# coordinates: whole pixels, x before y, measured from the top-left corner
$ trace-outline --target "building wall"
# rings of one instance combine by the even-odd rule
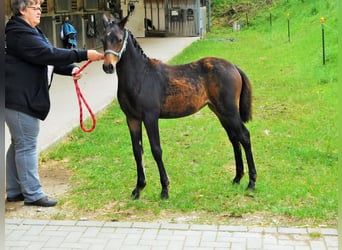
[[[77,31],[77,48],[95,48],[102,47],[101,38],[103,31],[102,17],[103,13],[109,11],[106,7],[106,0],[98,0],[100,1],[92,0],[45,0],[41,7],[43,9],[41,18],[41,22],[39,26],[47,36],[52,44],[58,47],[62,47],[62,41],[60,38],[60,32],[61,26],[65,20],[67,16]],[[12,15],[10,5],[11,0],[6,0],[5,4],[6,10],[6,15],[8,18]],[[94,27],[96,32],[95,36],[89,36],[87,33],[89,27]],[[58,7],[65,7],[66,5],[70,7],[63,10]]]
[[[63,46],[60,36],[60,32],[61,26],[67,16],[77,31],[77,48],[98,48],[102,47],[101,39],[104,27],[103,28],[102,17],[103,13],[111,13],[110,3],[116,2],[116,5],[120,5],[121,10],[119,11],[122,16],[126,16],[130,7],[135,9],[130,16],[126,27],[131,30],[136,37],[155,36],[186,36],[197,36],[203,34],[201,27],[206,27],[202,23],[205,18],[205,11],[200,11],[200,0],[103,0],[45,0],[41,7],[43,8],[40,27],[47,36],[53,45],[59,47]],[[145,17],[151,21],[155,29],[145,32]],[[11,0],[5,0],[5,12],[8,19],[11,15],[10,4]],[[88,36],[89,27],[94,27],[96,32],[94,36]],[[191,16],[189,10],[192,10],[193,16]]]

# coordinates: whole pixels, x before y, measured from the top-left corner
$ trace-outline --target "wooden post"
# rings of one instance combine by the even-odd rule
[[[288,42],[292,41],[291,40],[290,27],[290,15],[291,14],[287,13],[288,28]]]
[[[325,57],[325,41],[324,26],[324,21],[325,21],[324,17],[321,17],[320,19],[322,30],[322,52],[323,64],[324,66],[326,62]]]

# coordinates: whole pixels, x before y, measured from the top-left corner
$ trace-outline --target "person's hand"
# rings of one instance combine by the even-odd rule
[[[78,67],[74,67],[72,71],[73,80],[79,80],[82,76],[82,72],[78,73],[77,72],[81,69]]]
[[[96,61],[104,59],[104,55],[101,53],[100,53],[95,50],[87,50],[87,54],[88,60],[92,61]]]

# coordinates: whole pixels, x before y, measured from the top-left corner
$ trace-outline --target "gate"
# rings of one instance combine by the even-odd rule
[[[199,4],[199,0],[145,0],[145,32],[147,37],[152,36],[199,36],[198,14]]]

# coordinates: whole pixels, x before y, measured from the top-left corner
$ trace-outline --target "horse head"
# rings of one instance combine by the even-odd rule
[[[121,20],[116,19],[111,15],[109,19],[104,13],[103,18],[102,18],[105,29],[104,30],[104,35],[102,40],[103,44],[104,56],[103,70],[107,73],[111,74],[114,73],[115,66],[117,64],[126,48],[128,36],[128,32],[125,28],[125,24],[127,23],[129,14],[126,17]]]

